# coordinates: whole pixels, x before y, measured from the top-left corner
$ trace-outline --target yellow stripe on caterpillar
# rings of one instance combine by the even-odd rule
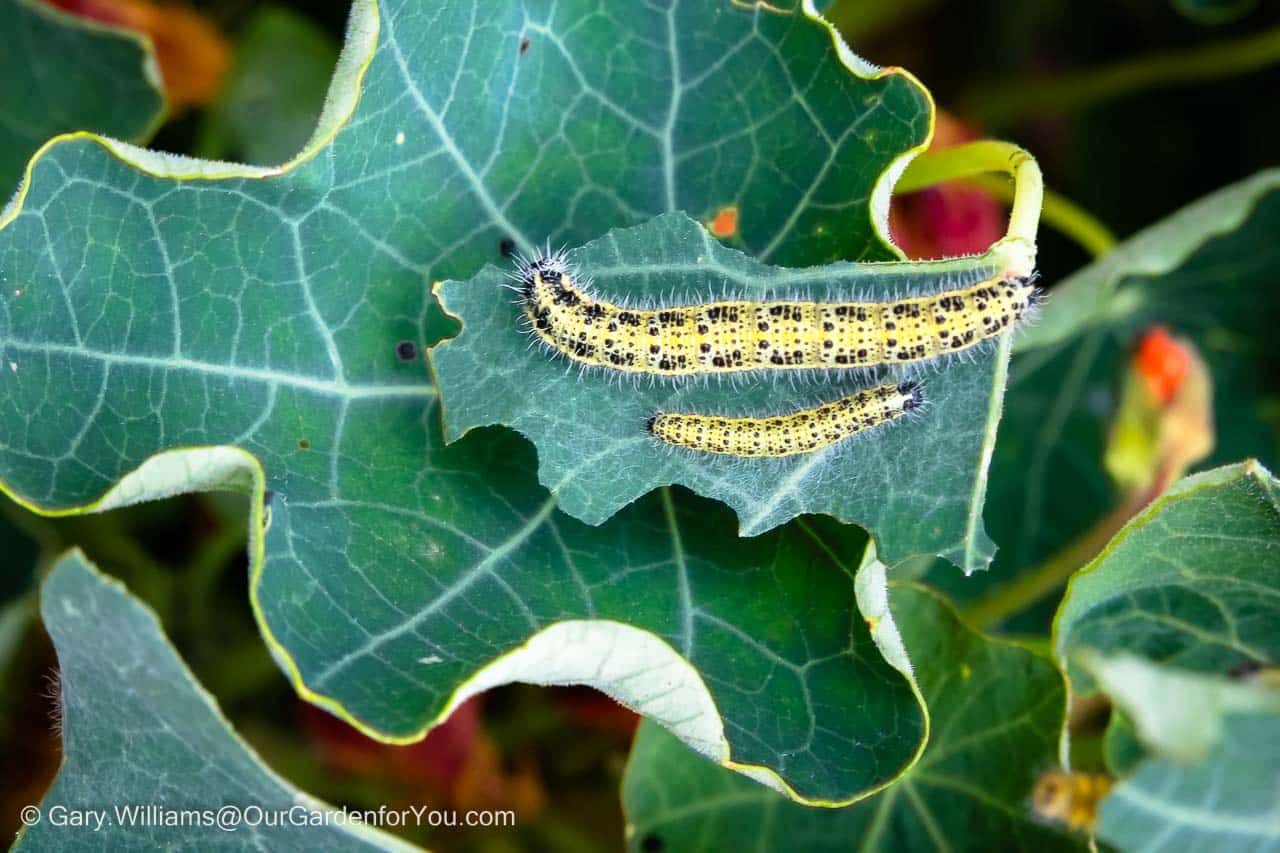
[[[1028,277],[997,277],[954,290],[888,301],[833,302],[796,300],[754,301],[739,299],[644,309],[625,307],[592,298],[574,279],[560,255],[549,255],[523,264],[518,273],[523,312],[534,334],[553,350],[578,363],[619,371],[675,377],[777,369],[837,369],[913,363],[968,349],[1001,333],[1021,319],[1033,303],[1036,289]]]
[[[860,432],[902,417],[922,403],[919,386],[912,382],[887,384],[864,390],[838,400],[788,414],[766,417],[730,417],[685,413],[660,413],[649,419],[646,427],[658,439],[668,444],[696,451],[745,457],[779,457],[812,452],[842,441]]]

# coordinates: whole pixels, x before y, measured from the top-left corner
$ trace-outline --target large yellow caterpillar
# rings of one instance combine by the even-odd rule
[[[887,384],[864,390],[838,400],[794,413],[768,417],[730,417],[685,413],[660,413],[649,419],[647,427],[654,436],[668,444],[697,451],[745,457],[779,457],[815,451],[844,440],[860,432],[902,417],[922,403],[919,386],[911,382]]]
[[[967,349],[994,337],[1021,319],[1032,303],[1036,289],[1026,277],[999,277],[945,292],[888,301],[829,302],[796,300],[752,301],[739,299],[645,309],[629,308],[594,299],[575,283],[562,257],[553,254],[523,264],[519,276],[522,308],[534,334],[553,350],[582,364],[619,371],[676,377],[774,369],[836,369],[912,363]]]

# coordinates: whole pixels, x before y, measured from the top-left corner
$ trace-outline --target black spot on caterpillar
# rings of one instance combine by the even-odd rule
[[[745,457],[779,457],[812,452],[840,442],[858,433],[900,418],[919,407],[923,401],[919,386],[912,382],[887,384],[863,390],[835,401],[792,413],[765,417],[730,417],[685,413],[658,413],[646,422],[648,431],[664,443],[696,451]]]

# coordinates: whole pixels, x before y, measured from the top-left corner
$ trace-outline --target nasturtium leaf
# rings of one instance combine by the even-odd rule
[[[865,802],[839,809],[815,809],[788,802],[779,795],[703,761],[655,725],[641,724],[623,784],[623,800],[629,823],[628,838],[631,850],[713,851],[743,849],[790,849],[812,851],[950,849],[1084,850],[1084,839],[1072,837],[1032,817],[1030,792],[1038,771],[1053,765],[1066,699],[1062,677],[1050,661],[1015,645],[982,636],[961,624],[951,606],[922,586],[892,584],[889,604],[931,715],[931,739],[920,761],[898,782]]]
[[[1057,616],[1055,642],[1057,652],[1069,666],[1075,691],[1082,694],[1093,689],[1092,681],[1072,657],[1081,647],[1105,656],[1124,653],[1188,671],[1224,674],[1238,666],[1276,666],[1280,653],[1280,558],[1280,484],[1257,463],[1251,461],[1198,474],[1181,480],[1127,524],[1098,557],[1074,576]]]
[[[1206,469],[1254,456],[1272,469],[1280,461],[1273,402],[1280,394],[1280,338],[1274,334],[1273,319],[1280,310],[1280,244],[1273,238],[1280,226],[1280,170],[1269,170],[1204,198],[1143,231],[1052,288],[1039,320],[1015,339],[1004,409],[992,463],[986,515],[989,531],[1001,548],[989,572],[960,583],[944,565],[928,578],[963,600],[1007,581],[1019,570],[1047,559],[1118,507],[1121,498],[1103,467],[1104,452],[1123,378],[1138,335],[1159,324],[1194,343],[1211,373],[1216,442],[1213,453],[1198,466]],[[1044,630],[1052,613],[1051,605],[1006,626],[1012,630]]]
[[[164,635],[155,616],[118,584],[103,576],[77,551],[59,560],[41,589],[41,613],[58,655],[63,765],[39,806],[40,820],[20,833],[15,849],[25,851],[83,849],[219,848],[289,850],[405,850],[414,848],[363,824],[345,821],[342,814],[296,789],[269,769],[231,727],[210,695],[194,679]],[[199,824],[165,825],[158,810],[200,812]],[[85,816],[89,809],[99,813],[81,825],[69,825],[66,819]],[[127,810],[154,807],[148,817]],[[219,827],[218,818],[232,822]]]
[[[444,409],[446,440],[455,440],[473,428],[498,423],[515,427],[538,447],[540,478],[566,513],[596,525],[655,487],[675,483],[725,502],[736,510],[744,536],[765,531],[803,513],[825,513],[875,531],[883,557],[890,564],[917,553],[940,554],[968,571],[985,565],[992,550],[980,523],[986,464],[999,411],[1006,351],[994,342],[963,361],[952,358],[943,370],[864,371],[826,381],[808,374],[695,378],[683,383],[581,367],[531,340],[520,303],[513,302],[504,270],[489,266],[471,281],[446,283],[436,291],[444,309],[461,320],[462,333],[432,350],[431,358]],[[705,300],[709,293],[761,300],[797,297],[822,301],[888,299],[897,294],[965,287],[1004,274],[1008,263],[999,247],[988,255],[936,263],[867,264],[839,263],[804,269],[771,268],[713,240],[699,224],[676,212],[633,228],[614,231],[567,256],[569,264],[598,299],[625,305],[676,305]],[[780,414],[820,405],[867,387],[922,373],[927,411],[921,416],[881,426],[818,451],[778,458],[750,459],[669,449],[650,436],[645,421],[659,411],[756,416]]]
[[[1149,750],[1145,756],[1127,755],[1124,776],[1103,801],[1097,835],[1119,849],[1170,850],[1280,850],[1280,811],[1276,806],[1280,775],[1280,687],[1252,674],[1204,675],[1159,665],[1129,654],[1110,656],[1080,655],[1079,662],[1135,725],[1137,739]]]
[[[1116,786],[1102,802],[1098,838],[1120,850],[1138,849],[1155,853],[1192,850],[1270,852],[1280,848],[1280,739],[1280,714],[1234,713],[1224,717],[1222,739],[1205,761],[1191,765],[1165,758],[1146,760],[1131,777]]]
[[[881,230],[893,175],[927,140],[932,116],[928,96],[908,74],[866,67],[809,13],[723,1],[627,6],[625,14],[580,2],[360,2],[317,133],[297,159],[275,170],[180,159],[82,138],[53,145],[34,163],[31,181],[0,220],[0,479],[23,503],[49,511],[90,511],[194,489],[237,488],[251,493],[250,591],[266,640],[301,694],[385,740],[415,740],[466,696],[504,681],[592,683],[665,723],[707,753],[811,801],[845,802],[896,777],[918,751],[923,714],[905,678],[880,657],[855,606],[846,564],[865,538],[817,519],[753,540],[737,540],[731,514],[673,491],[656,492],[601,529],[566,518],[533,479],[534,454],[514,434],[488,431],[443,448],[438,401],[419,352],[444,327],[428,293],[430,281],[470,276],[511,247],[587,242],[609,229],[678,208],[707,220],[736,205],[739,245],[767,261],[797,265],[892,256]]]
[[[1280,717],[1280,686],[1267,683],[1265,674],[1260,681],[1251,677],[1255,674],[1242,669],[1232,676],[1208,676],[1151,663],[1143,658],[1127,653],[1106,657],[1096,653],[1080,653],[1077,660],[1117,708],[1123,711],[1128,722],[1125,727],[1144,745],[1160,755],[1187,764],[1203,761],[1222,738],[1224,718],[1232,714],[1269,714]]]
[[[1280,618],[1280,484],[1254,461],[1185,477],[1129,522],[1096,559],[1074,576],[1057,616],[1055,646],[1068,669],[1076,695],[1105,692],[1119,711],[1107,732],[1107,760],[1112,769],[1126,777],[1104,802],[1098,835],[1124,849],[1140,841],[1143,849],[1268,849],[1280,843],[1275,794],[1280,790],[1280,773],[1271,744],[1280,732],[1280,690],[1252,677],[1255,670],[1274,670],[1280,657],[1280,642],[1274,629]]]
[[[148,138],[163,116],[164,102],[158,71],[149,43],[137,33],[108,27],[55,10],[41,0],[0,0],[0,120],[0,200],[7,199],[19,182],[26,160],[47,140],[59,134],[84,130],[134,142]]]

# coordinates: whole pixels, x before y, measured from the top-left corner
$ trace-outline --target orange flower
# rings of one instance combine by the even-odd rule
[[[1153,398],[1162,405],[1168,404],[1182,386],[1191,367],[1191,354],[1185,346],[1177,342],[1162,325],[1151,329],[1141,338],[1134,357],[1134,364],[1140,376],[1144,379]]]
[[[73,14],[104,23],[136,31],[149,37],[154,47],[168,102],[172,110],[209,103],[218,93],[231,61],[231,51],[226,39],[210,21],[193,9],[176,5],[159,5],[143,0],[46,0],[50,4]]]
[[[1126,371],[1120,402],[1109,436],[1105,457],[1106,468],[1118,485],[1140,506],[1186,472],[1191,466],[1208,456],[1215,444],[1210,373],[1191,341],[1173,336],[1164,326],[1153,326],[1141,334]]]

